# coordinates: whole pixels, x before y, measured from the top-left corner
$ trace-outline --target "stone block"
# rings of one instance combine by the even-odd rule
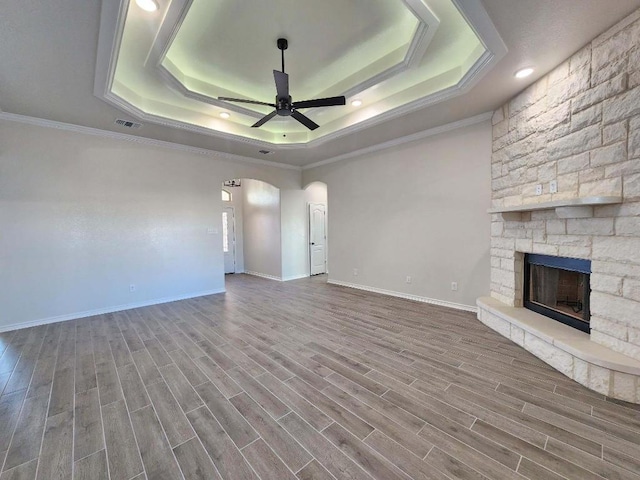
[[[625,201],[632,200],[640,200],[640,174],[624,176],[624,183],[623,187],[624,197]]]
[[[580,184],[579,189],[579,197],[602,196],[622,196],[622,179],[618,177],[619,178],[613,178],[592,182]]]
[[[568,77],[552,84],[550,82],[547,94],[547,99],[549,107],[554,107],[573,98],[579,94],[587,91],[590,87],[590,75],[591,69],[587,66],[586,66],[569,75]]]
[[[599,273],[592,273],[590,277],[590,284],[592,291],[597,291],[610,294],[619,296],[622,292],[622,288],[623,282],[622,278],[615,276],[608,275],[604,275]]]
[[[581,359],[575,358],[574,361],[574,368],[572,378],[579,383],[584,386],[588,386],[588,374],[589,364]]]
[[[629,158],[640,158],[640,116],[634,118],[630,120],[629,126],[628,147]]]
[[[640,286],[640,281],[628,278],[625,278],[623,282],[624,284],[622,289],[622,293],[624,297],[637,302],[640,302]],[[640,329],[640,321],[637,326],[637,328]],[[640,320],[640,313],[639,318]],[[640,309],[640,303],[639,304]]]
[[[603,122],[606,124],[617,122],[624,119],[627,119],[640,114],[640,87],[635,87],[635,88],[626,92],[604,101],[603,108]]]
[[[533,243],[533,253],[547,255],[553,255],[558,256],[559,247],[554,245],[549,245],[542,243]]]
[[[594,260],[592,254],[592,272],[598,272],[611,275],[617,275],[623,277],[628,277],[634,279],[640,279],[640,265],[633,265],[625,262],[615,261],[606,261]]]
[[[614,218],[589,218],[587,219],[567,219],[567,232],[571,235],[597,235],[606,236],[614,234]]]
[[[557,162],[557,175],[581,171],[589,167],[590,163],[590,159],[589,152],[584,152],[584,153],[577,155],[560,159]]]
[[[602,104],[598,103],[590,107],[578,112],[573,114],[571,118],[571,130],[574,131],[580,130],[588,126],[601,122],[602,118]]]
[[[539,183],[546,183],[556,178],[557,176],[556,171],[556,162],[548,162],[544,164],[537,167],[537,176],[530,181],[536,181]]]
[[[579,181],[581,184],[603,180],[605,177],[605,167],[599,167],[597,168],[591,168],[583,170],[579,172]]]
[[[531,239],[517,239],[516,242],[516,250],[520,252],[529,253],[533,252],[533,240]]]
[[[502,222],[492,222],[491,225],[491,235],[494,236],[501,236],[503,232],[504,228],[504,223]]]
[[[494,315],[489,312],[484,312],[483,315],[482,322],[489,327],[507,338],[510,338],[510,331],[511,323],[504,320]]]
[[[590,321],[591,329],[601,332],[618,339],[622,341],[627,341],[628,335],[628,326],[622,323],[617,322],[599,317],[600,316],[592,315]]]
[[[588,388],[589,388],[597,392],[608,396],[610,392],[611,376],[611,371],[607,369],[591,364],[589,367],[589,381]]]
[[[525,332],[524,348],[556,369],[570,378],[573,373],[573,356],[528,332]]]
[[[569,60],[569,73],[573,73],[581,69],[590,65],[591,59],[591,44],[588,44],[572,56]]]
[[[638,400],[636,396],[638,376],[632,375],[620,372],[613,372],[613,383],[611,389],[611,395],[615,398],[629,402],[635,402]]]
[[[634,159],[623,162],[605,167],[605,178],[609,178],[616,177],[634,175],[632,174],[640,173],[640,159]]]
[[[634,217],[619,217],[615,219],[615,231],[616,235],[627,236],[631,236],[640,237],[640,218]]]
[[[628,88],[631,89],[635,88],[640,85],[640,70],[637,70],[629,74],[628,79]]]
[[[504,107],[501,107],[494,112],[492,118],[492,125],[495,125],[505,120],[505,116]]]
[[[618,143],[600,148],[595,149],[590,152],[591,166],[595,167],[612,164],[613,163],[620,163],[627,160],[627,147],[626,142],[623,141]]]
[[[524,330],[512,324],[511,326],[510,335],[510,339],[515,343],[521,346],[524,346],[524,342],[525,332]]]
[[[547,111],[540,116],[541,125],[540,126],[541,130],[548,132],[563,125],[568,128],[570,127],[571,113],[571,101],[567,101],[552,108],[547,108]]]
[[[598,70],[592,70],[591,85],[595,87],[611,79],[627,72],[629,61],[628,57],[622,56],[610,62],[602,68]]]
[[[626,237],[605,237],[599,238],[597,237],[593,239],[593,259],[598,260],[618,262],[630,264],[640,265],[640,238]]]
[[[494,140],[499,138],[502,137],[508,133],[509,129],[509,123],[507,120],[503,120],[503,121],[498,123],[493,126],[493,136]]]
[[[570,246],[560,245],[558,251],[558,255],[566,257],[579,258],[590,258],[591,248],[589,247],[582,247]]]
[[[574,206],[556,207],[555,211],[558,218],[565,219],[578,219],[593,218],[593,207],[587,206],[581,205],[583,206]]]
[[[579,95],[572,100],[571,108],[574,114],[599,103],[607,99],[615,96],[625,91],[627,87],[627,78],[626,74],[621,74],[594,87]]]
[[[621,324],[628,326],[632,325],[640,316],[640,303],[633,300],[596,291],[591,291],[590,302],[591,314],[595,317],[600,317],[604,319],[612,320]]]
[[[637,10],[632,13],[595,38],[591,43],[593,48],[597,47],[607,41],[611,38],[627,28],[640,20],[640,10]]]
[[[555,160],[582,153],[583,152],[597,148],[601,146],[602,138],[599,124],[591,126],[570,134],[551,142],[547,146],[547,154],[549,159]]]
[[[590,236],[586,235],[578,235],[574,234],[566,235],[555,235],[547,234],[547,243],[560,246],[566,246],[591,247],[592,240]]]
[[[599,44],[594,44],[592,55],[592,67],[594,71],[602,69],[608,64],[619,58],[623,57],[636,45],[640,44],[640,30],[633,22],[608,39]]]
[[[569,61],[564,62],[549,73],[547,77],[548,79],[548,86],[550,87],[557,83],[558,83],[568,78],[570,72],[569,65]]]
[[[577,194],[579,187],[579,173],[571,173],[567,174],[558,175],[557,179],[558,187],[558,192],[569,192]]]
[[[603,138],[603,145],[607,145],[621,141],[625,141],[627,138],[627,134],[628,130],[627,121],[623,119],[623,121],[613,124],[608,125],[604,127],[602,132]]]
[[[638,328],[630,327],[628,329],[629,343],[640,347],[640,326],[639,324]]]

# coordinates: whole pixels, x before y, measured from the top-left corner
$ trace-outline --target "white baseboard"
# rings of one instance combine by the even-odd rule
[[[245,274],[251,275],[255,276],[272,280],[281,281],[282,281],[282,278],[277,276],[270,275],[252,271],[246,271],[245,269]]]
[[[308,278],[310,276],[307,274],[304,274],[300,275],[296,275],[282,278],[282,281],[288,281],[300,279],[304,278]]]
[[[474,306],[424,297],[414,295],[367,286],[334,280],[329,279],[326,283],[347,287],[391,296],[415,301],[419,302],[432,304],[445,307],[477,313],[477,306]]]
[[[80,312],[51,317],[13,324],[0,326],[0,333],[20,329],[82,318],[109,313],[159,304],[220,293],[224,293],[226,289],[222,289],[212,290],[181,295],[173,297],[167,297],[139,302]]]

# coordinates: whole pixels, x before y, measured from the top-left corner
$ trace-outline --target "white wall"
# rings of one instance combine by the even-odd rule
[[[282,278],[281,240],[280,190],[270,184],[257,180],[243,178],[243,202],[244,206],[243,221],[244,247],[244,261],[245,271],[278,279]]]
[[[331,243],[329,280],[343,282],[464,305],[473,306],[477,297],[485,295],[489,288],[490,221],[486,210],[490,205],[491,125],[488,121],[389,149],[303,171],[303,184],[318,180],[327,183],[331,208],[328,231]],[[458,281],[459,291],[451,291],[451,281]],[[412,284],[405,283],[406,276],[412,276]],[[353,275],[353,268],[358,268],[358,276]]]
[[[284,281],[308,276],[308,251],[306,210],[305,193],[303,190],[281,190],[281,223],[282,245],[282,278]]]
[[[223,202],[222,207],[234,207],[235,227],[235,239],[236,243],[235,248],[235,273],[244,273],[244,255],[243,214],[244,204],[243,199],[242,186],[238,187],[223,187],[221,188],[231,193],[231,202]]]
[[[284,188],[300,188],[300,171],[291,170],[226,160],[175,149],[152,146],[140,143],[8,121],[0,119],[0,302],[0,331],[48,320],[69,318],[172,298],[223,291],[224,283],[221,236],[207,234],[209,228],[221,229],[220,187],[224,179],[246,177],[259,178]],[[136,284],[136,292],[129,292],[129,284]]]

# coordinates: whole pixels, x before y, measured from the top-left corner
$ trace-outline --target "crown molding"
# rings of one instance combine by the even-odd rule
[[[10,113],[0,111],[0,120],[54,129],[118,140],[127,141],[144,145],[186,152],[216,158],[222,160],[232,161],[291,170],[301,171],[303,167],[264,160],[263,160],[201,148],[128,134],[95,128],[60,122],[56,121]]]
[[[487,112],[479,115],[443,125],[402,137],[394,139],[334,157],[306,165],[302,167],[303,171],[367,154],[399,146],[408,143],[451,131],[477,124],[491,119],[494,112]]]

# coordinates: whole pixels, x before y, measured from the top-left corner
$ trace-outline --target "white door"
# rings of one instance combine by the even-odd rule
[[[310,274],[314,275],[326,273],[326,206],[323,204],[309,204],[309,216],[310,268]]]
[[[234,207],[224,207],[222,214],[223,249],[224,255],[224,261],[225,273],[235,273],[235,228]]]

